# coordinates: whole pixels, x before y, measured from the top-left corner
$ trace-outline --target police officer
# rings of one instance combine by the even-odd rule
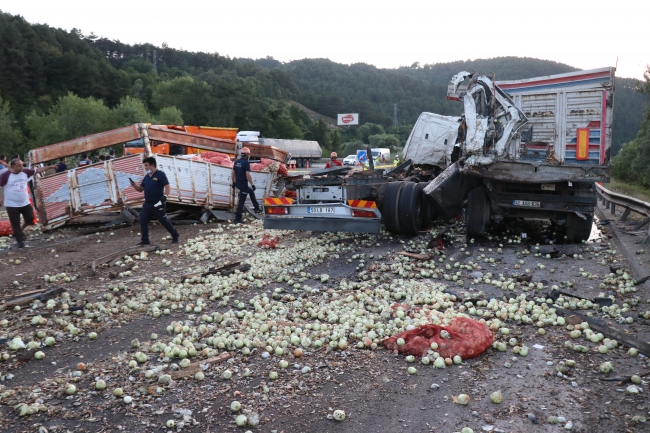
[[[170,191],[170,185],[166,175],[164,172],[157,170],[157,163],[155,157],[148,157],[142,160],[146,173],[140,185],[135,184],[130,178],[131,185],[139,192],[144,191],[144,197],[145,201],[140,214],[141,234],[141,242],[137,245],[149,245],[148,224],[152,218],[156,218],[167,230],[172,236],[172,243],[178,243],[180,235],[167,218],[166,213],[166,204],[167,196]]]
[[[246,147],[244,147],[241,152],[241,158],[236,160],[234,163],[232,174],[232,187],[239,190],[239,200],[236,214],[235,223],[242,223],[242,214],[245,202],[249,194],[256,213],[261,213],[262,211],[256,199],[254,192],[256,188],[250,174],[250,164],[248,160],[251,151]]]

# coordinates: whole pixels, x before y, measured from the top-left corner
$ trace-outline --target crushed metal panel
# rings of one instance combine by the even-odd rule
[[[424,112],[419,117],[407,141],[403,151],[404,160],[409,159],[419,162],[417,164],[428,164],[444,167],[451,163],[451,155],[458,136],[458,130],[461,119],[460,117],[443,116],[433,113]]]
[[[114,199],[110,185],[112,181],[112,177],[111,172],[107,173],[107,163],[103,162],[71,170],[73,176],[77,178],[73,188],[73,196],[75,200],[73,203],[73,211],[80,213],[91,213],[93,209],[109,207],[117,203]]]
[[[228,209],[232,208],[233,198],[231,183],[232,185],[232,168],[211,164],[211,205],[216,208]]]
[[[181,158],[162,155],[157,155],[158,168],[166,173],[168,179],[170,184],[170,195],[168,198],[170,202],[177,202],[181,203],[194,204],[202,206],[206,205],[210,186],[208,182],[209,170],[209,163],[190,159]]]
[[[63,217],[69,217],[71,197],[70,192],[68,171],[40,178],[35,177],[35,189],[37,192],[39,211],[39,219],[44,225]]]
[[[255,195],[259,205],[263,208],[263,198],[271,196],[271,191],[275,177],[275,173],[263,171],[250,171],[251,177],[256,187]],[[238,205],[239,194],[237,193],[234,198],[234,206]],[[252,204],[250,197],[248,195],[246,202]]]
[[[144,200],[143,193],[135,190],[131,185],[129,179],[132,179],[136,184],[140,184],[144,176],[144,170],[142,162],[143,154],[136,154],[115,159],[111,161],[112,165],[114,187],[122,203],[131,206],[141,204]]]
[[[235,141],[195,134],[185,132],[160,126],[148,126],[147,128],[149,139],[152,140],[191,147],[207,151],[213,151],[225,153],[233,155],[237,154],[237,144]],[[246,146],[251,150],[251,157],[260,158],[267,158],[284,162],[288,159],[289,154],[284,150],[269,146],[247,143]]]
[[[60,158],[111,146],[140,138],[138,124],[128,126],[83,137],[30,150],[28,156],[28,160],[31,165],[56,160]]]

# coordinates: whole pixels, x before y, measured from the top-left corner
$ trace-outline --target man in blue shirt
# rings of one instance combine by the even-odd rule
[[[149,245],[148,224],[152,218],[156,218],[167,230],[172,236],[172,243],[178,243],[180,235],[167,218],[165,205],[167,196],[170,192],[170,185],[166,175],[164,172],[157,170],[157,163],[155,157],[148,157],[143,160],[143,165],[146,173],[140,185],[136,185],[134,181],[130,179],[131,184],[136,190],[140,192],[144,191],[144,197],[145,201],[140,214],[141,236],[141,242],[137,245]]]
[[[68,170],[68,168],[66,162],[66,158],[64,157],[62,158],[60,158],[60,162],[56,165],[56,173],[60,173]]]
[[[256,188],[253,182],[250,172],[250,164],[248,160],[251,151],[246,147],[244,147],[241,152],[241,158],[236,160],[234,163],[232,174],[233,188],[237,188],[239,191],[239,200],[236,213],[235,223],[242,223],[242,214],[245,202],[249,194],[256,213],[261,213],[262,211],[256,199],[254,192]]]

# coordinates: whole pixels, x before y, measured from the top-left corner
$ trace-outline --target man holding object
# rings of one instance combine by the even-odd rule
[[[34,211],[30,199],[29,182],[35,174],[56,168],[56,166],[39,167],[35,169],[23,168],[24,164],[19,158],[15,158],[10,161],[9,170],[4,170],[0,176],[0,187],[4,189],[4,200],[0,200],[0,206],[5,205],[12,228],[13,234],[16,240],[19,249],[25,247],[25,240],[24,229],[28,226],[34,224]],[[20,219],[21,214],[24,220],[21,226]]]
[[[143,160],[143,164],[146,174],[139,186],[131,179],[129,179],[134,189],[140,192],[144,191],[144,196],[145,202],[142,207],[140,215],[141,235],[141,242],[137,245],[150,245],[148,230],[148,224],[152,218],[156,218],[167,230],[172,236],[172,243],[178,243],[180,235],[167,218],[166,213],[166,204],[167,196],[170,192],[170,185],[166,175],[164,172],[157,170],[157,163],[155,157],[148,157]]]

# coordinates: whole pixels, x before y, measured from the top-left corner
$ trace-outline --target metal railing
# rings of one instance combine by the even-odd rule
[[[602,185],[596,184],[598,198],[606,208],[610,210],[612,216],[616,216],[616,205],[625,209],[618,221],[626,221],[631,211],[632,212],[636,212],[644,217],[643,221],[642,221],[632,228],[631,231],[637,231],[639,230],[650,222],[650,203],[631,197],[621,194],[613,192],[603,187]],[[649,227],[648,237],[642,243],[650,243],[650,225]]]

